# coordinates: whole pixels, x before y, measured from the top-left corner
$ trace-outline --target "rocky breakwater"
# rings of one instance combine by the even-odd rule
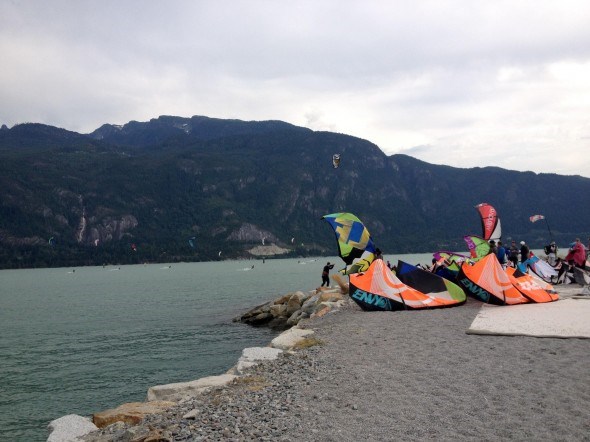
[[[347,285],[339,284],[338,288],[321,288],[305,293],[299,291],[282,296],[275,300],[254,308],[233,320],[257,326],[268,326],[287,330],[272,340],[268,347],[245,348],[238,363],[224,374],[217,376],[211,376],[191,381],[150,387],[147,393],[146,401],[123,404],[116,408],[95,413],[91,418],[75,415],[68,415],[53,421],[48,425],[49,433],[48,442],[72,442],[76,441],[97,442],[156,442],[188,440],[219,440],[234,437],[238,440],[257,440],[261,434],[256,423],[257,419],[251,422],[245,412],[252,404],[251,392],[258,393],[257,400],[264,402],[262,389],[271,385],[252,369],[267,361],[281,360],[281,366],[288,366],[291,360],[286,356],[302,348],[322,344],[311,336],[315,332],[298,323],[307,318],[319,318],[347,304]],[[223,395],[239,411],[229,416],[233,424],[228,427],[219,427],[219,399]],[[288,368],[288,374],[275,387],[289,395],[292,387],[281,385],[292,377]],[[268,405],[268,413],[282,412],[281,401]]]
[[[302,320],[315,317],[322,316],[334,309],[342,307],[346,302],[344,293],[347,291],[347,287],[343,285],[336,288],[324,288],[322,287],[306,293],[298,291],[284,295],[274,300],[253,308],[245,313],[233,319],[234,322],[240,322],[255,326],[264,326],[276,329],[283,330],[295,326]]]

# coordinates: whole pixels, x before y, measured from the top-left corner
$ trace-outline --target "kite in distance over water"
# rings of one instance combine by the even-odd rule
[[[335,169],[339,167],[340,163],[340,154],[334,154],[332,158],[333,167],[335,168]]]

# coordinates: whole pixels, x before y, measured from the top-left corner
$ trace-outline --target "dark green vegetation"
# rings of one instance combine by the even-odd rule
[[[538,213],[546,215],[557,243],[565,246],[577,236],[588,237],[590,178],[510,171],[492,167],[463,169],[434,165],[403,155],[387,156],[370,142],[341,134],[313,131],[277,121],[251,122],[205,118],[162,117],[143,123],[131,122],[121,127],[105,125],[88,136],[41,124],[24,124],[0,130],[0,268],[208,260],[252,256],[246,251],[265,240],[291,250],[290,256],[336,253],[333,232],[320,216],[339,211],[351,211],[366,223],[377,245],[387,254],[442,250],[466,250],[462,235],[482,232],[474,205],[485,201],[495,206],[502,219],[504,238],[524,239],[534,247],[542,247],[549,239],[544,220],[532,225],[527,217]],[[330,161],[334,152],[342,155],[341,167],[334,170]],[[194,248],[187,242],[194,236]]]

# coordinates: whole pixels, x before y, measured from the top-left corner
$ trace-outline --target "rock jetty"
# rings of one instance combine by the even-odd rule
[[[318,288],[312,291],[306,293],[299,291],[287,294],[267,303],[260,305],[233,319],[234,322],[240,322],[255,326],[264,326],[276,329],[283,330],[295,326],[302,320],[318,316],[322,316],[334,309],[342,307],[345,302],[345,294],[348,289],[344,286],[336,288]]]
[[[254,374],[257,365],[280,359],[285,361],[280,365],[288,367],[288,356],[298,349],[318,345],[319,341],[312,338],[314,331],[306,328],[302,321],[309,318],[319,318],[348,304],[346,285],[340,284],[335,288],[318,288],[306,293],[298,291],[284,295],[275,300],[256,307],[235,318],[233,322],[241,322],[255,326],[264,326],[286,330],[271,341],[268,347],[246,348],[235,366],[222,375],[206,377],[192,381],[149,387],[145,402],[126,403],[115,408],[94,413],[91,419],[71,414],[55,420],[48,425],[50,442],[86,441],[91,442],[124,441],[146,442],[184,440],[178,433],[173,434],[163,429],[172,424],[169,420],[183,422],[187,436],[200,423],[206,436],[217,438],[239,434],[242,421],[239,416],[231,430],[222,429],[218,432],[215,425],[214,398],[218,395],[232,395],[238,391],[247,392],[257,391],[267,387],[268,381]],[[255,426],[247,425],[254,432],[246,437],[257,437]],[[243,403],[238,409],[248,405]],[[290,387],[284,386],[287,393]]]

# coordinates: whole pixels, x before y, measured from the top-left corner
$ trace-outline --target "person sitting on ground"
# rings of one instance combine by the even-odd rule
[[[573,265],[571,265],[561,259],[561,258],[557,258],[555,268],[558,272],[555,284],[568,284],[574,281],[573,269]],[[553,282],[553,279],[550,280]]]

